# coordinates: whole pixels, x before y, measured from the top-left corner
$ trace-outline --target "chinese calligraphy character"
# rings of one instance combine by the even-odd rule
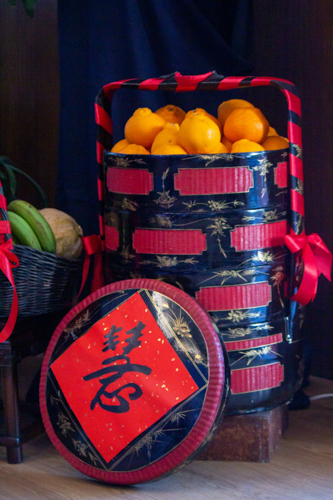
[[[147,375],[151,373],[152,369],[147,366],[133,363],[127,355],[136,347],[140,347],[141,343],[140,337],[143,336],[142,331],[146,326],[140,320],[138,325],[132,329],[125,332],[131,337],[126,338],[126,345],[123,349],[123,353],[105,359],[102,363],[105,367],[98,370],[83,377],[83,380],[87,381],[98,378],[101,385],[91,403],[90,407],[92,411],[98,403],[102,409],[115,413],[123,413],[129,411],[130,407],[128,400],[120,393],[126,389],[129,389],[128,396],[129,400],[133,401],[141,397],[143,393],[138,384],[132,383],[128,383],[112,391],[107,390],[108,386],[128,372],[138,372]],[[109,349],[115,350],[116,346],[119,342],[117,333],[121,331],[122,327],[117,328],[114,324],[109,333],[104,337],[108,339],[102,344],[107,346],[101,350],[104,352]],[[110,403],[103,402],[102,397],[106,398]]]
[[[108,340],[102,344],[107,346],[101,350],[104,352],[111,349],[114,351],[116,349],[116,345],[119,344],[119,340],[116,340],[120,337],[119,336],[115,334],[122,330],[122,327],[116,328],[114,324],[111,328],[109,333],[104,336],[104,337]]]

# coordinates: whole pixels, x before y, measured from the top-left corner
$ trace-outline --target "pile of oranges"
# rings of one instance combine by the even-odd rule
[[[216,118],[201,108],[197,108],[186,113],[179,107],[171,104],[158,109],[154,112],[145,107],[137,109],[127,121],[124,128],[124,138],[114,145],[112,152],[127,154],[142,154],[165,155],[239,153],[244,153],[289,148],[289,143],[287,139],[278,135],[275,129],[271,127],[262,112],[248,101],[240,99],[232,99],[220,103]]]

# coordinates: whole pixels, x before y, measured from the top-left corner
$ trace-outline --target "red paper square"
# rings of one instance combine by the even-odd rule
[[[161,418],[172,408],[193,394],[199,388],[178,355],[158,325],[138,291],[121,305],[93,325],[90,330],[72,344],[57,360],[52,363],[51,368],[70,407],[90,440],[108,463],[132,441]],[[129,406],[128,410],[117,414],[113,410]],[[111,399],[106,397],[106,391],[114,395]],[[115,333],[107,340],[112,327]],[[113,377],[112,382],[106,382],[109,377]]]

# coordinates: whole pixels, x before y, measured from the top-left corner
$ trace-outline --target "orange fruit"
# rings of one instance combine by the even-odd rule
[[[279,135],[275,129],[276,128],[274,128],[270,126],[269,125],[268,137],[271,136],[277,136]]]
[[[164,144],[157,148],[155,149],[153,154],[158,155],[180,155],[187,154],[187,153],[182,147],[177,144]]]
[[[180,107],[170,104],[156,110],[155,113],[162,117],[166,122],[172,123],[176,123],[180,124],[183,120],[185,117],[186,113]]]
[[[233,110],[240,108],[243,108],[254,107],[251,103],[245,100],[241,99],[233,99],[222,102],[219,106],[218,109],[218,119],[223,129],[223,127],[227,118]]]
[[[171,145],[178,144],[178,137],[179,127],[178,123],[173,123],[167,122],[162,129],[156,136],[151,147],[151,153],[155,155],[154,151],[161,146],[166,144]]]
[[[153,112],[148,108],[138,108],[128,120],[125,125],[124,132],[125,138],[131,143],[143,146],[149,150],[156,136],[162,129],[166,121],[160,116]]]
[[[141,155],[146,154],[150,154],[148,150],[144,147],[141,145],[139,145],[131,143],[132,144],[129,144],[123,149],[119,151],[119,153],[126,154],[137,154]]]
[[[219,120],[202,108],[197,108],[193,110],[191,110],[186,114],[185,118],[188,117],[193,114],[202,114],[206,116],[216,123],[216,124],[219,128],[221,132],[222,130],[222,128],[220,123]]]
[[[266,150],[275,150],[289,148],[289,141],[286,139],[280,136],[270,136],[266,138],[266,139],[262,144],[263,148]]]
[[[216,150],[220,142],[221,136],[220,129],[210,118],[203,114],[198,114],[194,113],[184,119],[180,126],[178,136],[178,143],[190,154],[208,154],[212,151]]]
[[[221,141],[218,146],[213,150],[210,151],[209,154],[225,154],[230,152],[230,151]]]
[[[231,142],[235,142],[241,139],[246,139],[260,144],[266,139],[269,128],[269,123],[262,113],[258,108],[250,107],[246,108],[239,108],[232,111],[226,120],[224,127],[224,134]]]
[[[243,153],[259,151],[265,151],[264,147],[261,145],[252,141],[246,140],[248,139],[242,139],[233,143],[231,150],[231,153]]]
[[[232,143],[232,142],[228,140],[230,139],[226,139],[228,138],[224,136],[221,139],[221,143],[225,145],[229,153],[231,151]]]
[[[111,152],[115,152],[116,153],[121,151],[121,149],[123,149],[130,143],[126,140],[128,139],[122,139],[115,144],[111,150]]]

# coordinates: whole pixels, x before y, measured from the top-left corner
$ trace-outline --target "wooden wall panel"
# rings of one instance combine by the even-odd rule
[[[0,155],[5,155],[11,158],[14,164],[35,178],[47,193],[50,204],[54,204],[56,187],[56,174],[58,139],[59,105],[59,80],[57,34],[57,0],[39,0],[34,17],[29,19],[23,8],[22,1],[18,0],[16,7],[10,7],[7,0],[0,0]],[[20,177],[20,186],[19,195],[34,203],[38,203],[34,189]]]
[[[298,88],[301,93],[305,200],[306,233],[315,232],[319,233],[330,250],[333,251],[333,142],[332,138],[333,126],[333,102],[332,98],[333,80],[333,2],[329,0],[315,2],[308,0],[254,0],[255,61],[256,65],[255,74],[260,75],[281,77],[292,81]],[[311,342],[312,358],[311,371],[317,375],[333,379],[333,292],[331,283],[321,278],[319,282],[319,290],[315,301],[306,308],[305,336]],[[279,107],[276,99],[272,97],[271,105],[280,120]]]

